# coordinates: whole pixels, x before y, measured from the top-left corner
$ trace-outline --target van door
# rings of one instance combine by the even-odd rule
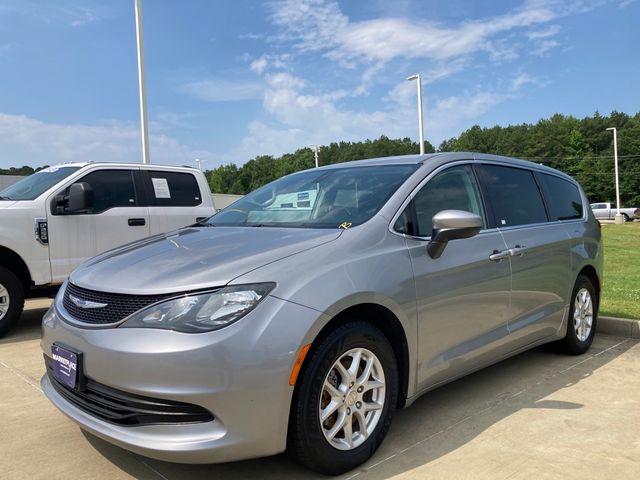
[[[193,174],[186,172],[182,172],[142,169],[141,173],[147,194],[150,216],[150,231],[152,235],[178,229],[195,223],[200,220],[208,217],[212,214],[211,210],[203,200],[201,195],[206,194],[210,195],[209,191],[201,193],[197,180]]]
[[[491,205],[495,221],[504,237],[505,242],[509,250],[512,272],[511,303],[509,314],[509,329],[514,348],[531,343],[557,333],[561,325],[571,287],[570,283],[571,261],[570,257],[571,241],[564,224],[557,222],[550,222],[538,184],[531,170],[507,166],[486,164],[476,167],[485,192],[485,197]]]
[[[133,178],[134,169],[113,167],[108,169],[94,170],[75,181],[88,183],[93,193],[93,205],[85,213],[72,213],[65,211],[64,202],[57,202],[63,196],[68,195],[70,185],[50,197],[48,203],[50,207],[47,213],[49,236],[49,253],[51,264],[53,283],[60,283],[83,261],[107,250],[149,236],[149,218],[148,207],[139,206],[139,194],[136,190]],[[58,212],[55,203],[60,203],[62,211]]]
[[[499,230],[488,228],[487,218],[473,170],[469,165],[456,165],[438,173],[420,188],[401,217],[413,224],[411,235],[407,240],[414,273],[417,303],[419,351],[418,389],[422,390],[451,378],[461,375],[484,361],[490,362],[498,358],[508,335],[507,314],[509,307],[510,273],[509,260],[503,257],[490,260],[490,256],[505,251],[506,247]],[[484,228],[476,237],[450,241],[439,259],[429,258],[426,248],[432,229],[432,216],[445,209],[457,209],[479,214],[483,219]]]

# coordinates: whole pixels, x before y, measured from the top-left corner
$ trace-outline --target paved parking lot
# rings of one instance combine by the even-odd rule
[[[640,479],[640,347],[638,340],[600,335],[587,355],[575,357],[561,355],[548,348],[539,348],[486,369],[426,395],[408,409],[398,412],[388,437],[376,455],[362,469],[343,475],[342,479],[526,479],[530,478],[609,479]],[[49,404],[38,386],[44,367],[39,345],[41,317],[50,301],[29,301],[20,326],[0,342],[0,479],[87,479],[91,478],[192,479],[280,479],[319,478],[289,461],[286,455],[231,464],[190,466],[165,463],[134,455],[86,434]]]

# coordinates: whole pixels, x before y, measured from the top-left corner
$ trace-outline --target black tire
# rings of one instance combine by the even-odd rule
[[[7,296],[9,301],[9,308],[4,314],[0,313],[0,338],[9,331],[21,316],[24,306],[24,290],[23,285],[19,278],[12,272],[4,267],[0,267],[0,283],[0,291],[7,293],[2,297]]]
[[[312,470],[327,475],[337,475],[348,471],[363,463],[372,456],[382,442],[390,426],[397,402],[398,390],[398,375],[396,361],[393,350],[388,340],[380,330],[371,324],[363,321],[352,321],[336,328],[310,352],[304,368],[299,377],[295,388],[289,425],[288,450],[295,460]],[[324,428],[331,417],[322,424],[319,417],[325,379],[329,379],[330,372],[336,379],[336,371],[333,367],[346,353],[356,348],[364,349],[377,358],[384,374],[384,395],[380,394],[380,398],[384,397],[382,412],[367,438],[360,445],[348,450],[341,450],[331,444],[324,434]],[[364,437],[358,432],[360,423],[356,420],[349,422],[354,430],[354,438],[360,434],[360,441]],[[360,409],[368,400],[363,399],[355,404]],[[348,403],[343,403],[346,409]]]
[[[623,218],[625,223],[630,221],[630,220],[629,216],[625,213],[622,213]]]
[[[590,278],[584,275],[579,275],[576,281],[572,294],[566,334],[565,338],[561,340],[560,345],[563,351],[569,354],[578,355],[585,353],[590,347],[596,332],[599,303],[595,291],[593,283]],[[576,330],[576,321],[574,317],[576,310],[576,305],[577,295],[584,289],[589,293],[592,305],[592,320],[589,334],[586,338],[580,339]]]

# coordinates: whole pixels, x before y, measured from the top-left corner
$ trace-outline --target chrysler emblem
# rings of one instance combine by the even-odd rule
[[[109,304],[94,302],[82,299],[70,294],[69,299],[78,307],[85,309],[94,309],[106,307]]]

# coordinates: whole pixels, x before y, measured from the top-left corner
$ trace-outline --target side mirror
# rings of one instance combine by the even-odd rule
[[[93,207],[94,199],[94,193],[92,188],[87,182],[78,182],[70,185],[67,204],[69,213],[81,213],[89,211]]]
[[[447,244],[451,240],[469,238],[478,234],[482,225],[482,221],[479,215],[470,212],[458,210],[444,210],[434,215],[432,221],[433,229],[431,239],[427,246],[427,252],[431,258],[436,259],[441,256]]]

